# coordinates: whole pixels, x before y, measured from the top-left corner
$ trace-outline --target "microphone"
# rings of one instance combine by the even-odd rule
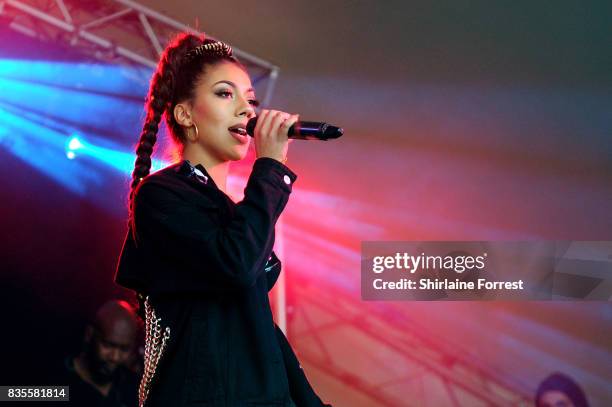
[[[329,139],[335,139],[341,137],[343,134],[343,129],[326,123],[318,122],[298,121],[291,126],[288,131],[288,138],[292,139],[307,140],[321,140],[326,141]],[[257,121],[257,117],[253,117],[247,122],[246,129],[247,133],[252,137],[254,136],[254,131]]]

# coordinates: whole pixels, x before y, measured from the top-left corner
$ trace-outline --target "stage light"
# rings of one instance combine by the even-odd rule
[[[130,136],[139,134],[142,126],[139,117],[142,107],[142,98],[136,95],[146,94],[147,82],[141,79],[150,76],[117,66],[97,63],[81,63],[0,59],[0,147],[27,162],[42,172],[76,193],[83,195],[90,191],[98,190],[108,178],[108,167],[129,177],[134,168],[135,154]],[[151,172],[167,166],[169,162],[153,159]]]
[[[66,155],[68,159],[74,159],[77,155],[90,157],[107,165],[127,174],[130,174],[133,169],[135,157],[134,152],[124,152],[122,147],[106,140],[97,139],[91,142],[77,135],[73,135],[66,141]],[[160,169],[170,164],[170,163],[157,159],[153,159],[151,171]]]
[[[6,137],[0,137],[0,147],[29,164],[44,174],[75,193],[79,195],[86,195],[89,184],[98,185],[103,179],[101,175],[91,171],[86,171],[85,164],[77,162],[80,160],[66,159],[66,133],[62,133],[41,123],[42,119],[36,120],[33,116],[11,106],[0,104],[0,133],[6,133]]]
[[[68,141],[68,150],[72,151],[77,150],[81,148],[83,148],[83,144],[80,142],[79,138],[75,135],[76,136],[72,136]]]
[[[76,155],[75,151],[80,150],[84,148],[84,146],[79,139],[77,135],[74,135],[68,139],[66,143],[66,157],[71,160],[73,160],[76,156]]]

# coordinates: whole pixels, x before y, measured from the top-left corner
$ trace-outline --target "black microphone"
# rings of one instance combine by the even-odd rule
[[[289,128],[288,134],[288,138],[292,139],[307,140],[321,140],[325,141],[329,139],[335,139],[341,137],[343,134],[343,129],[326,123],[318,122],[298,121]],[[249,135],[253,137],[254,135],[254,131],[257,121],[257,117],[253,117],[248,122],[246,126],[246,130]]]

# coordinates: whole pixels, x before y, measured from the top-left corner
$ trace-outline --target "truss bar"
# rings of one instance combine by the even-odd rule
[[[88,32],[84,31],[80,31],[78,35],[92,42],[108,49],[112,49],[117,54],[127,58],[133,61],[149,67],[153,69],[157,68],[157,63],[132,51],[125,48],[121,46],[115,46],[109,41]]]
[[[197,35],[201,34],[200,32],[186,25],[161,14],[160,13],[145,6],[139,4],[131,0],[111,0],[134,9],[147,16],[160,21],[179,31],[187,31]],[[238,58],[244,59],[270,70],[272,70],[277,67],[262,59],[241,50],[232,46],[234,52]]]
[[[328,362],[332,362],[333,359],[329,351],[328,351],[315,326],[310,318],[307,314],[302,308],[301,313],[306,323],[311,329],[313,331],[312,335],[314,338],[314,340],[317,344],[321,353]],[[338,321],[333,321],[336,322]]]
[[[186,25],[181,23],[158,12],[131,0],[111,0],[116,3],[122,4],[141,13],[160,21],[177,30],[183,30],[188,31],[194,34],[200,34],[198,31]]]
[[[64,3],[63,0],[56,0],[56,3],[66,22],[72,24],[73,21],[69,13],[67,8]]]
[[[262,103],[263,106],[269,106],[274,89],[278,76],[279,70],[277,67],[273,67],[273,68],[270,73],[268,82]]]
[[[154,31],[147,18],[143,13],[139,13],[138,16],[144,29],[156,51],[158,56],[162,54],[162,47],[159,41],[157,36]]]
[[[479,359],[475,359],[466,352],[462,351],[457,351],[456,345],[452,346],[445,340],[440,338],[434,337],[430,334],[426,334],[427,330],[424,326],[409,318],[395,308],[389,309],[383,309],[379,306],[371,309],[380,319],[390,319],[390,323],[400,326],[411,327],[412,335],[428,348],[437,350],[444,355],[449,355],[454,362],[466,367],[474,374],[486,379],[488,383],[493,383],[515,394],[520,395],[526,400],[530,400],[531,391],[517,380],[515,377],[509,377],[505,375],[500,376],[498,371],[489,367],[486,363]]]
[[[295,333],[296,337],[305,337],[311,335],[316,332],[322,332],[328,330],[337,328],[341,325],[345,325],[345,321],[334,320],[334,321],[325,323],[317,325],[315,329],[310,329],[308,328],[300,332]]]
[[[80,26],[81,29],[85,29],[100,25],[112,20],[122,17],[127,14],[128,14],[133,11],[130,7],[112,14],[89,22]]]
[[[9,24],[9,27],[25,35],[32,37],[36,37],[37,33],[33,30],[14,21]]]
[[[411,372],[410,374],[402,376],[389,380],[382,382],[377,383],[376,386],[380,388],[397,384],[398,383],[406,383],[411,381],[420,380],[425,372],[425,368],[421,366],[415,372]]]
[[[163,50],[165,36],[170,35],[176,31],[190,32],[197,35],[202,34],[194,29],[132,0],[104,0],[106,6],[114,6],[114,10],[107,7],[103,11],[106,15],[92,15],[91,10],[83,7],[69,10],[66,5],[66,0],[55,0],[50,3],[59,9],[61,15],[51,14],[45,9],[40,8],[36,2],[20,0],[0,0],[0,13],[14,19],[8,26],[21,33],[36,38],[65,42],[87,54],[101,60],[116,63],[134,64],[152,69],[157,67],[158,57]],[[262,106],[269,106],[279,73],[278,67],[262,59],[233,47],[236,56],[259,76],[256,80],[259,84],[261,79],[268,79],[267,83],[261,85],[263,93]],[[132,32],[133,22],[121,19],[132,12],[137,13],[142,27],[138,33]],[[135,46],[135,41],[123,41],[130,36],[140,44]],[[61,35],[61,30],[70,34],[65,37]],[[26,21],[14,21],[24,16]],[[82,6],[81,2],[76,2],[74,7]],[[98,28],[95,33],[87,30]]]
[[[112,49],[115,53],[140,64],[147,66],[153,69],[158,65],[155,62],[121,46],[115,46],[108,40],[84,30],[79,30],[77,33],[79,37],[86,39],[92,43],[107,49]],[[76,32],[76,27],[52,16],[46,14],[36,9],[15,0],[8,0],[8,4],[9,4],[20,10],[68,32]]]
[[[337,297],[335,306],[329,305],[334,302],[327,301],[319,296],[304,291],[300,295],[308,299],[308,301],[329,313],[337,318],[346,320],[349,324],[353,324],[358,331],[369,336],[393,350],[406,359],[410,359],[424,367],[443,380],[448,380],[455,385],[491,405],[507,404],[507,400],[495,396],[487,393],[471,382],[455,376],[449,368],[441,366],[440,359],[432,360],[419,352],[405,352],[406,344],[381,334],[379,331],[369,326],[371,324],[357,324],[350,319],[348,315],[344,315],[337,302]],[[434,348],[429,346],[421,340],[413,337],[412,340],[415,340],[423,349],[435,352],[439,356],[445,356]],[[471,372],[471,374],[481,378],[483,377],[466,363],[461,366]],[[501,387],[513,393],[515,392],[498,383]],[[494,377],[489,380],[495,382]]]
[[[8,4],[30,15],[40,19],[50,24],[69,32],[73,32],[74,28],[72,24],[68,23],[57,18],[49,15],[37,9],[19,1],[13,0],[7,0],[7,4]]]
[[[461,407],[461,404],[458,399],[454,387],[450,384],[448,380],[444,379],[446,380],[443,380],[444,385],[447,390],[447,394],[449,394],[449,396],[452,402],[453,406],[457,407]]]
[[[0,7],[4,6],[4,13],[6,13],[6,6],[10,6],[24,14],[44,22],[57,29],[75,34],[70,42],[71,46],[78,46],[77,38],[82,38],[104,49],[111,50],[113,55],[120,56],[131,62],[143,65],[154,70],[157,65],[157,57],[151,58],[152,54],[122,46],[122,41],[115,42],[103,32],[94,34],[86,30],[95,27],[99,27],[105,23],[112,22],[118,26],[112,28],[125,31],[125,25],[118,19],[132,12],[137,12],[144,31],[139,38],[147,43],[150,50],[158,55],[162,52],[163,46],[161,39],[157,34],[163,32],[168,34],[173,31],[183,31],[197,34],[202,34],[188,26],[138,3],[132,0],[107,0],[106,4],[113,4],[126,8],[103,17],[81,23],[74,19],[70,14],[65,4],[65,0],[55,0],[54,4],[58,7],[65,19],[60,18],[21,0],[7,0],[0,3]],[[235,55],[246,64],[266,71],[266,76],[269,80],[265,87],[262,105],[269,105],[279,72],[278,67],[260,58],[233,47]],[[32,22],[32,27],[27,24],[13,27],[23,33],[25,27],[29,28],[28,35],[32,35],[32,31],[40,38],[47,38],[42,32],[44,27],[37,27],[36,22]],[[105,54],[93,53],[99,59],[109,59]],[[90,49],[85,52],[92,53]]]
[[[287,326],[287,312],[286,295],[287,291],[286,282],[288,271],[286,266],[284,266],[283,271],[279,276],[275,285],[275,321],[284,334],[288,337]],[[284,220],[281,215],[276,225],[277,238],[274,246],[276,250],[277,255],[284,259],[285,257],[284,235],[283,231],[284,227]]]
[[[350,387],[355,391],[363,394],[375,401],[377,406],[381,406],[396,407],[398,404],[396,399],[391,399],[378,389],[378,386],[373,386],[367,383],[366,383],[357,376],[343,369],[332,363],[326,362],[317,357],[313,357],[310,352],[300,352],[300,358],[316,368],[340,380],[346,385]]]

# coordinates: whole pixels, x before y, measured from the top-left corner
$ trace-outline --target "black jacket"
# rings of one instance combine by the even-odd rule
[[[158,364],[145,406],[284,406],[319,406],[324,405],[311,388],[285,337],[273,321],[268,295],[280,272],[280,262],[272,252],[275,224],[286,204],[296,177],[286,166],[271,158],[259,158],[255,162],[241,202],[235,203],[217,187],[201,165],[196,166],[205,176],[195,177],[194,167],[186,160],[147,176],[136,189],[134,204],[134,221],[128,231],[117,269],[116,282],[148,297],[163,327],[170,326],[170,338]]]

